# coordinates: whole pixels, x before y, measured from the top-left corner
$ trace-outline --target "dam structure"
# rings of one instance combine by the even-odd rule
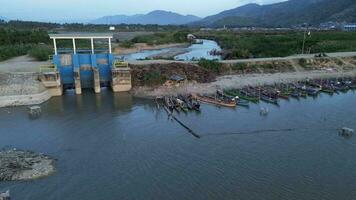
[[[76,94],[81,94],[83,89],[94,89],[95,93],[100,93],[102,87],[111,87],[114,92],[118,92],[129,91],[131,88],[131,75],[128,63],[117,61],[112,53],[112,41],[113,35],[109,33],[74,33],[72,34],[66,33],[64,34],[50,34],[50,39],[53,39],[54,54],[52,60],[52,65],[46,66],[42,66],[40,70],[40,79],[47,88],[52,96],[58,96],[62,95],[64,90],[69,89],[75,89]],[[71,48],[58,48],[59,44],[66,47],[71,46]],[[86,45],[84,49],[78,48],[80,45],[82,46]]]

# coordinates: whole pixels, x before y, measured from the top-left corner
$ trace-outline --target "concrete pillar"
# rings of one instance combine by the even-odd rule
[[[56,40],[57,39],[53,38],[53,42],[54,46],[55,55],[58,55],[57,47]]]
[[[113,53],[112,52],[112,49],[111,38],[109,38],[109,54]]]
[[[73,53],[76,54],[76,43],[74,38],[72,39],[73,45]]]
[[[112,90],[115,92],[123,92],[130,91],[132,87],[131,79],[131,75],[130,68],[113,68],[112,71],[112,84],[111,82]]]
[[[75,70],[74,73],[75,91],[77,95],[82,94],[81,82],[80,75],[80,70],[78,69],[79,70]]]
[[[91,38],[91,50],[93,55],[95,53],[94,48],[94,40],[95,39]]]
[[[101,92],[100,81],[100,76],[98,68],[93,68],[94,80],[94,89],[95,93],[99,93]]]

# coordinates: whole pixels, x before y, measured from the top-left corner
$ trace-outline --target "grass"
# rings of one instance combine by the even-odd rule
[[[143,35],[137,36],[130,41],[132,43],[146,43],[149,45],[157,45],[173,43],[183,43],[187,42],[187,38],[186,37],[189,32],[187,31],[179,31],[175,32],[163,32],[157,33],[150,35]]]
[[[159,71],[150,71],[144,74],[144,76],[143,81],[145,86],[146,85],[152,86],[155,85],[159,85],[163,83],[164,83],[165,79],[161,74]]]
[[[28,53],[29,55],[39,61],[46,61],[50,58],[48,57],[53,54],[53,50],[48,46],[44,45],[39,45],[34,48],[31,49]]]
[[[213,60],[201,59],[200,61],[199,59],[198,65],[204,68],[209,71],[215,72],[216,73],[220,73],[222,69],[222,63],[221,63],[217,60]]]
[[[239,33],[226,31],[224,32],[202,32],[196,33],[199,37],[216,40],[224,51],[224,58],[227,59],[255,58],[268,57],[283,57],[302,53],[302,48],[304,33],[300,32],[274,33]],[[310,53],[331,52],[356,51],[356,33],[352,32],[315,32],[311,34],[311,37],[306,37],[305,50]]]
[[[20,44],[16,45],[8,45],[0,46],[0,61],[6,60],[11,58],[19,56],[26,55],[30,49],[31,49],[33,45],[25,45]]]

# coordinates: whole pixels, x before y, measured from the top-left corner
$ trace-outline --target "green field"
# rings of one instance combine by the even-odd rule
[[[217,41],[224,51],[224,58],[227,59],[251,58],[272,57],[283,57],[302,53],[304,33],[302,32],[274,33],[251,33],[253,32],[240,33],[225,31],[219,32],[201,32],[195,33],[200,37]],[[305,46],[305,53],[336,52],[356,51],[356,32],[312,32],[311,35],[306,37]]]

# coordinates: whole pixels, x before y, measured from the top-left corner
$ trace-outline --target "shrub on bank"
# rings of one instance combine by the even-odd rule
[[[134,43],[130,41],[124,41],[120,43],[120,47],[127,48],[132,48],[134,45]]]
[[[159,71],[151,71],[146,73],[145,72],[143,79],[144,84],[147,85],[151,86],[155,85],[159,85],[163,83],[164,83],[165,79],[161,74]]]
[[[198,63],[198,65],[208,70],[216,73],[220,73],[221,71],[222,64],[217,60],[210,60],[204,59],[200,59]]]
[[[43,45],[39,46],[37,46],[33,48],[28,52],[30,56],[34,58],[39,61],[47,61],[49,59],[49,55],[52,55],[53,53],[52,49],[50,47]]]
[[[6,60],[11,58],[19,56],[26,55],[29,50],[31,49],[32,45],[24,45],[20,44],[22,45],[10,45],[0,46],[0,61]]]

